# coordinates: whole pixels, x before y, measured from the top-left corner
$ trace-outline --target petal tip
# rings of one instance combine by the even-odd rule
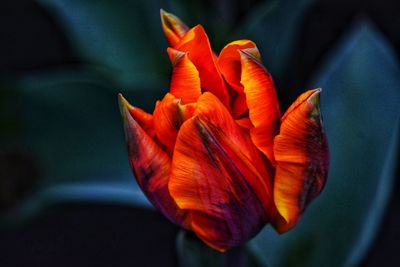
[[[188,55],[188,52],[184,52],[170,47],[167,48],[167,53],[171,62],[174,67],[180,59]]]
[[[171,13],[169,13],[162,9],[160,9],[160,14],[162,26],[163,29],[165,34],[168,41],[171,46],[175,46],[179,41],[186,33],[189,29],[189,27],[178,17]]]
[[[317,89],[312,90],[312,94],[309,97],[309,101],[313,103],[315,105],[319,105],[320,101],[320,95],[322,90],[321,88],[317,88]]]
[[[242,58],[247,58],[252,56],[245,50],[247,49],[240,49],[236,50],[238,51]]]
[[[131,116],[130,110],[133,110],[134,108],[125,98],[121,93],[118,93],[119,110],[124,122],[126,122],[128,119],[128,115]]]
[[[160,8],[160,15],[161,21],[163,26],[166,26],[172,23],[173,23],[173,21],[179,20],[176,16],[171,13],[166,12],[164,9]]]
[[[120,112],[122,116],[125,116],[127,108],[129,105],[128,101],[125,99],[121,93],[118,93],[118,100]]]
[[[164,10],[165,9],[160,8],[160,17],[163,25],[165,22],[165,21],[169,15],[172,15]]]
[[[320,115],[320,98],[321,88],[316,88],[318,89],[311,90],[311,93],[307,100],[310,106],[310,113],[311,117],[319,117]]]
[[[258,48],[257,48],[254,43],[254,47],[245,48],[241,49],[238,49],[238,51],[240,55],[242,60],[244,60],[249,59],[254,61],[260,64],[261,62],[261,57]]]

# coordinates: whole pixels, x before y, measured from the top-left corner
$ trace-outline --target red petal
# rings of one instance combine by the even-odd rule
[[[198,25],[189,30],[180,42],[175,48],[180,51],[187,52],[190,60],[191,60],[198,70],[201,82],[201,87],[203,91],[209,91],[219,98],[222,103],[229,108],[229,95],[223,79],[216,66],[214,55],[210,45],[208,37],[201,25]]]
[[[328,165],[328,153],[327,142],[322,123],[322,119],[319,107],[319,101],[320,89],[307,91],[297,99],[283,116],[280,134],[275,138],[274,151],[277,164],[274,189],[274,199],[277,209],[284,220],[276,226],[277,230],[283,232],[288,230],[294,226],[307,206],[322,190],[326,180]]]
[[[179,132],[173,156],[172,171],[169,184],[170,193],[180,208],[191,210],[191,216],[192,228],[198,236],[212,247],[221,250],[237,245],[247,240],[256,234],[267,220],[269,210],[271,206],[271,184],[272,168],[264,165],[261,155],[251,142],[250,138],[235,122],[226,109],[215,96],[209,93],[204,93],[199,99],[194,117],[183,124]]]
[[[256,48],[256,45],[252,41],[248,40],[239,40],[230,43],[223,48],[219,56],[217,61],[217,65],[221,73],[231,89],[236,92],[231,92],[231,113],[234,118],[238,118],[248,110],[246,99],[246,97],[243,90],[243,86],[240,82],[241,78],[241,58],[239,52],[240,49],[251,48]]]
[[[158,102],[156,106],[153,114],[154,122],[154,128],[158,141],[165,147],[167,152],[171,155],[174,148],[177,135],[180,127],[182,123],[180,114],[178,106],[179,100],[172,95],[167,93],[162,101]]]
[[[245,50],[240,50],[242,70],[241,77],[241,82],[244,87],[247,103],[249,110],[249,117],[254,127],[250,132],[254,143],[268,158],[274,164],[273,143],[274,137],[278,133],[280,121],[280,112],[278,100],[274,84],[271,76],[258,59],[254,55],[254,49],[249,52],[246,48]]]
[[[135,107],[131,105],[124,99],[120,93],[119,95],[120,109],[122,115],[124,111],[128,111],[133,118],[140,126],[150,137],[154,137],[155,133],[154,134],[153,123],[153,116],[150,114],[139,108]]]
[[[179,43],[179,42],[189,29],[189,27],[184,23],[176,16],[161,9],[160,12],[161,19],[162,23],[162,27],[169,45],[172,47]]]
[[[198,98],[201,94],[200,79],[199,74],[196,68],[193,64],[188,57],[188,53],[183,52],[176,50],[172,48],[168,48],[167,51],[168,53],[174,68],[173,70],[170,89],[170,93],[176,97],[182,99],[182,103],[186,104],[187,103],[196,102]]]
[[[128,102],[119,94],[120,107],[124,122],[125,135],[128,148],[128,155],[130,164],[136,179],[142,190],[155,207],[159,209],[164,215],[176,224],[186,227],[185,222],[186,212],[179,209],[175,202],[171,197],[168,191],[168,184],[171,165],[171,161],[169,157],[144,131],[132,116],[128,109]]]
[[[247,130],[249,130],[254,127],[253,126],[249,118],[245,117],[246,118],[243,118],[235,120],[238,125]]]
[[[158,141],[165,147],[167,152],[171,155],[174,149],[175,144],[177,135],[180,128],[183,122],[193,116],[195,104],[186,105],[182,105],[179,99],[175,97],[171,94],[167,93],[162,101],[158,102],[154,111],[153,116],[154,130],[156,134]]]
[[[220,71],[223,76],[227,82],[232,88],[238,92],[243,92],[243,87],[240,82],[241,78],[241,57],[239,53],[240,49],[252,48],[256,48],[255,43],[249,40],[237,40],[226,45],[222,50],[217,60],[217,64]]]

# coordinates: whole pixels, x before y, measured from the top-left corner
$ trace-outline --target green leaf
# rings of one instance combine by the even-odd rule
[[[114,82],[106,79],[102,73],[95,72],[91,69],[81,68],[77,70],[63,69],[33,73],[1,84],[3,90],[1,94],[2,112],[1,136],[3,144],[8,150],[21,149],[34,158],[39,170],[39,185],[36,193],[14,212],[8,223],[14,224],[16,219],[28,219],[46,206],[60,202],[91,202],[124,204],[148,208],[153,208],[138,186],[129,166],[122,122],[118,107],[117,94],[121,92],[136,105],[150,111],[154,108],[155,99],[161,98],[162,92],[149,92],[144,90],[128,91],[118,90]],[[0,222],[4,222],[3,217]]]
[[[91,71],[70,71],[64,70],[39,73],[19,78],[13,85],[15,94],[14,104],[18,111],[16,116],[20,125],[18,132],[10,143],[21,144],[28,148],[38,160],[42,178],[41,188],[60,186],[64,188],[72,188],[73,192],[85,192],[85,190],[76,188],[83,185],[92,186],[94,198],[100,199],[95,193],[101,191],[105,197],[111,199],[119,189],[129,188],[136,193],[140,191],[135,182],[128,163],[122,123],[119,112],[117,97],[118,91],[114,83]],[[139,91],[129,93],[122,91],[126,97],[136,103],[141,103],[141,107],[153,108],[155,95]],[[143,198],[137,201],[143,204]],[[104,190],[109,185],[110,190]],[[120,195],[127,195],[123,191]],[[86,198],[91,195],[85,193]],[[66,194],[72,195],[65,190]]]
[[[356,25],[330,56],[325,65],[316,76],[310,87],[323,87],[321,105],[330,149],[330,167],[328,181],[322,194],[308,208],[300,222],[292,231],[280,236],[268,226],[253,242],[252,248],[267,266],[305,266],[309,267],[330,266],[357,266],[373,240],[384,213],[394,184],[395,172],[399,157],[399,150],[400,78],[400,69],[394,52],[382,35],[370,23],[362,22]]]
[[[152,1],[124,1],[118,0],[114,1],[100,0],[38,0],[42,5],[48,9],[50,13],[62,25],[69,40],[78,57],[90,64],[94,64],[108,73],[125,87],[129,89],[134,89],[138,87],[145,87],[149,89],[157,90],[162,86],[168,86],[167,81],[170,69],[170,64],[167,59],[166,49],[167,45],[162,32],[159,11],[161,7],[167,8],[165,1],[158,0]]]
[[[127,163],[123,156],[124,149],[122,129],[116,99],[116,93],[112,88],[112,83],[104,81],[101,77],[73,71],[69,73],[63,72],[46,73],[27,76],[19,79],[16,83],[16,89],[19,93],[19,99],[20,107],[19,114],[23,122],[23,134],[22,141],[36,152],[41,160],[41,164],[45,169],[46,183],[50,184],[63,182],[78,181],[92,177],[99,179],[109,179],[113,177],[123,177],[123,170],[127,170]]]

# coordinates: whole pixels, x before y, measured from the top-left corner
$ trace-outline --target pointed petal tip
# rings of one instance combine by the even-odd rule
[[[162,9],[160,9],[160,14],[162,27],[168,42],[170,46],[174,47],[179,42],[189,29],[189,27],[178,17],[171,13],[169,13]]]
[[[261,56],[259,51],[256,45],[254,43],[254,47],[253,47],[238,49],[238,51],[240,55],[242,60],[250,59],[258,63],[261,63]]]
[[[313,101],[313,102],[318,101],[318,102],[315,103],[319,103],[319,99],[321,94],[322,90],[321,88],[316,88],[318,89],[311,90],[312,92],[309,98],[309,99]]]
[[[236,51],[238,51],[242,58],[247,58],[251,57],[251,56],[246,49],[239,49]]]
[[[121,93],[118,93],[118,100],[120,105],[124,102],[122,101],[126,101],[126,100]]]
[[[168,47],[167,49],[167,53],[173,66],[175,66],[178,61],[183,57],[188,55],[188,52],[181,51],[173,48],[172,47]]]
[[[128,119],[127,116],[128,115],[132,116],[129,111],[130,110],[134,108],[124,97],[121,93],[118,93],[118,101],[119,105],[120,113],[122,117],[124,122]]]
[[[160,8],[160,15],[162,23],[164,24],[164,21],[169,14],[170,16],[170,13],[166,12],[164,9]]]
[[[310,96],[309,95],[309,100],[312,104],[317,105],[319,105],[320,101],[320,94],[322,90],[321,88],[316,88],[318,89],[311,90],[312,92]]]
[[[122,116],[124,116],[126,112],[127,108],[129,104],[127,100],[125,99],[121,93],[118,93],[118,100],[120,112]]]
[[[318,89],[310,90],[311,95],[307,98],[307,102],[310,106],[311,111],[310,113],[311,117],[319,117],[320,115],[320,98],[321,88],[316,88]]]

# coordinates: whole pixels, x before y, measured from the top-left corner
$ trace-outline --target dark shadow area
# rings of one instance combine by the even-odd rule
[[[14,149],[11,149],[0,151],[0,214],[4,214],[10,212],[28,197],[36,190],[39,177],[39,170],[33,157],[26,151]]]
[[[361,267],[393,266],[396,266],[400,261],[398,258],[398,240],[400,240],[400,180],[398,179],[394,186],[390,204],[387,209],[384,221],[383,221],[376,239],[370,249],[368,254],[362,263]],[[398,165],[396,177],[400,177],[400,165]]]
[[[51,68],[68,65],[73,65],[77,63],[77,60],[73,58],[69,46],[60,26],[54,23],[50,15],[35,2],[31,0],[21,0],[15,1],[7,0],[1,2],[0,15],[0,31],[2,38],[0,46],[0,56],[1,60],[0,67],[0,78],[8,78],[25,73],[29,71],[35,71],[40,69]]]
[[[177,266],[175,247],[175,238],[178,229],[169,222],[158,212],[125,206],[77,203],[66,203],[49,207],[29,221],[13,226],[0,229],[0,248],[1,252],[0,261],[0,266],[108,266]]]
[[[307,13],[302,25],[302,28],[296,49],[292,51],[292,56],[290,62],[287,66],[286,76],[280,81],[276,81],[279,95],[282,101],[282,105],[286,108],[305,87],[309,81],[315,69],[318,69],[330,51],[337,43],[346,31],[350,29],[354,21],[361,18],[371,20],[387,38],[397,52],[399,59],[400,51],[400,17],[397,15],[400,10],[400,2],[395,0],[389,0],[379,1],[371,0],[367,1],[351,0],[345,1],[321,0],[315,2]]]

